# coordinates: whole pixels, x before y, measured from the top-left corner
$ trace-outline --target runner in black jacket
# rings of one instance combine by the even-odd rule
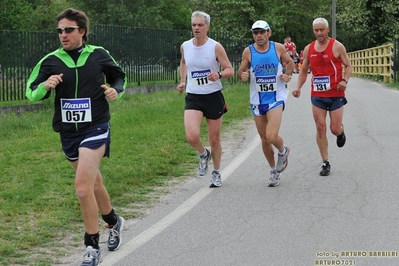
[[[75,132],[80,130],[102,122],[108,122],[110,118],[109,110],[109,106],[104,93],[104,89],[101,87],[104,83],[104,73],[106,78],[106,82],[117,91],[120,97],[124,91],[125,75],[123,71],[105,49],[101,47],[84,44],[83,46],[73,50],[66,50],[62,47],[55,51],[45,56],[35,67],[28,81],[28,89],[26,95],[31,101],[38,101],[49,97],[51,92],[46,86],[46,81],[50,76],[62,74],[62,81],[55,88],[56,93],[55,100],[55,111],[53,119],[53,127],[56,132]],[[80,99],[83,98],[90,98],[91,104],[91,116],[92,118],[90,122],[83,122],[88,114],[88,107],[80,112],[72,112],[79,108],[67,108],[72,114],[66,114],[66,121],[62,122],[62,112],[61,99]]]
[[[48,98],[52,90],[55,92],[55,110],[53,118],[53,129],[60,134],[63,151],[75,170],[75,189],[81,208],[86,231],[84,241],[86,248],[85,258],[81,266],[96,266],[101,260],[101,254],[99,244],[98,211],[100,211],[108,229],[109,227],[108,249],[112,251],[118,249],[121,243],[120,235],[124,225],[124,219],[116,214],[112,207],[108,193],[102,182],[102,176],[99,170],[102,158],[109,155],[110,135],[110,128],[109,124],[110,116],[108,100],[115,100],[122,96],[126,85],[125,73],[104,48],[85,44],[87,38],[89,21],[85,13],[72,9],[67,9],[57,16],[59,38],[62,46],[57,50],[45,56],[35,67],[28,81],[26,93],[27,98],[33,101],[37,101]]]

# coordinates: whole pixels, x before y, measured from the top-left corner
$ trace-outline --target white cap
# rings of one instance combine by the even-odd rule
[[[270,30],[270,26],[269,25],[266,21],[262,20],[259,20],[255,22],[252,26],[251,30],[257,29],[261,29]]]

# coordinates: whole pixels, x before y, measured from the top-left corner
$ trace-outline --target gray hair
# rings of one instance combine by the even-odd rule
[[[206,25],[210,25],[210,15],[202,11],[194,11],[192,14],[191,19],[193,19],[195,17],[204,17],[205,19],[205,23]]]
[[[321,18],[316,18],[313,22],[313,26],[315,26],[317,24],[324,24],[326,27],[327,29],[329,26],[329,25],[328,21],[324,18],[323,18],[319,17]]]

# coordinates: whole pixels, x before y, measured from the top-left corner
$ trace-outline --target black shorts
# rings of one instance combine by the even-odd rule
[[[333,111],[340,108],[346,104],[347,104],[347,101],[345,97],[313,97],[312,95],[311,100],[312,104],[322,109],[329,111]]]
[[[70,133],[72,132],[61,132],[60,135],[62,147],[63,150],[67,159],[72,162],[79,159],[79,148],[83,147],[91,149],[97,149],[106,144],[106,150],[104,156],[109,157],[110,151],[110,141],[111,143],[110,134],[110,124],[107,122],[95,125],[81,131]]]
[[[223,95],[221,91],[219,91],[209,94],[194,94],[188,93],[185,98],[186,102],[185,110],[197,110],[202,112],[206,118],[213,119],[215,120],[220,118],[225,113],[228,111],[226,103]]]

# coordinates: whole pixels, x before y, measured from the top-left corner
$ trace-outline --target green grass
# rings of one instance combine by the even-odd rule
[[[53,265],[59,263],[56,257],[64,256],[68,251],[67,245],[81,246],[84,229],[79,206],[74,189],[74,172],[68,161],[64,157],[60,146],[59,135],[53,132],[51,124],[53,110],[50,103],[46,103],[44,110],[19,114],[9,114],[1,116],[0,141],[1,145],[0,154],[1,181],[0,192],[0,265],[20,264],[25,265]],[[179,94],[174,90],[146,94],[126,95],[118,101],[111,103],[111,157],[104,159],[101,168],[105,183],[115,208],[118,212],[128,219],[142,215],[144,208],[150,206],[159,193],[165,193],[165,189],[170,182],[182,182],[186,177],[195,173],[198,161],[197,154],[186,141],[183,127],[184,95]],[[223,131],[231,129],[241,121],[251,115],[248,106],[249,97],[248,84],[225,85],[224,94],[230,110],[224,117]],[[203,139],[206,145],[206,128],[203,122]],[[66,244],[65,238],[69,239]]]
[[[30,104],[32,103],[28,100],[18,100],[16,101],[0,101],[0,107],[14,106],[19,105],[23,105]]]
[[[389,87],[397,89],[399,89],[399,82],[394,83],[396,82],[388,84],[389,86]]]

